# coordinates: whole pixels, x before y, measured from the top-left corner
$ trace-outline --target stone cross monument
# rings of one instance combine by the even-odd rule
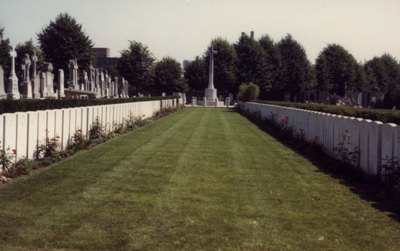
[[[69,61],[69,83],[68,87],[71,89],[75,89],[77,90],[79,89],[78,80],[78,64],[76,59],[72,59],[70,60]]]
[[[32,97],[32,85],[30,77],[31,60],[30,59],[29,54],[25,54],[25,57],[23,61],[23,66],[22,64],[24,74],[23,91],[23,97],[29,99],[33,98]]]
[[[10,52],[10,55],[12,59],[11,66],[11,71],[9,79],[8,90],[7,92],[8,98],[13,99],[20,99],[20,94],[18,88],[18,79],[15,72],[15,59],[17,56],[17,54],[13,46]]]
[[[214,68],[214,64],[213,55],[217,53],[218,52],[213,49],[213,46],[211,46],[209,50],[210,59],[209,72],[209,79],[208,88],[205,89],[205,96],[208,101],[215,101],[215,100],[217,97],[217,89],[214,88],[214,78],[213,74]]]
[[[40,98],[40,77],[37,73],[37,64],[38,58],[36,54],[36,52],[34,49],[34,54],[32,57],[32,65],[33,69],[31,83],[32,81],[33,89],[32,87],[33,97],[36,98]]]

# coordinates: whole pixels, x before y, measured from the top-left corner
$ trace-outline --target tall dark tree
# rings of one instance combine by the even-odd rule
[[[259,42],[250,37],[246,34],[243,33],[239,39],[239,41],[235,45],[234,44],[238,59],[237,66],[238,82],[241,83],[248,82],[252,82],[260,86],[260,80],[262,73],[262,69],[264,64],[263,61],[264,55],[263,50],[260,45]]]
[[[216,38],[211,41],[211,45],[214,47],[212,48],[218,52],[214,56],[214,84],[216,89],[218,89],[218,93],[226,95],[230,92],[235,94],[238,90],[236,75],[236,68],[237,57],[236,52],[234,48],[226,39],[220,38]],[[210,58],[208,52],[204,56],[206,65],[208,70],[209,62]],[[203,83],[203,88],[207,88],[208,81]]]
[[[361,87],[361,83],[357,83],[357,75],[359,70],[356,61],[352,55],[340,45],[333,44],[327,46],[319,55],[316,61],[316,70],[318,85],[318,90],[327,92],[334,93],[340,96],[345,96],[346,91],[360,89]]]
[[[17,53],[16,64],[16,73],[19,79],[22,80],[23,78],[23,72],[21,66],[26,54],[28,54],[31,60],[35,52],[38,59],[37,64],[37,69],[39,70],[43,62],[43,56],[41,50],[36,46],[34,44],[32,40],[29,40],[24,43],[20,44],[17,45],[15,49]]]
[[[44,59],[49,62],[52,63],[55,69],[63,69],[68,73],[68,64],[70,59],[78,59],[78,64],[80,69],[86,69],[94,59],[91,52],[93,44],[88,35],[83,30],[81,24],[78,24],[76,20],[68,14],[64,13],[57,16],[54,21],[51,21],[49,25],[42,29],[42,31],[37,35],[41,49],[44,55]]]
[[[400,106],[400,66],[395,58],[388,54],[385,54],[380,57],[375,57],[369,61],[365,63],[364,68],[366,73],[368,86],[373,90],[380,92],[385,94],[385,106],[388,108],[394,105]]]
[[[203,91],[203,93],[207,85],[208,81],[207,65],[205,62],[204,58],[196,57],[195,61],[190,62],[188,66],[186,67],[184,75],[187,82],[191,91],[196,92]]]
[[[303,90],[309,85],[312,80],[312,74],[311,65],[306,55],[305,49],[295,40],[294,40],[290,34],[289,34],[279,42],[277,46],[279,52],[280,66],[279,78],[282,84],[282,91],[290,94],[291,100],[295,101],[304,96]]]
[[[129,45],[128,49],[124,49],[121,53],[121,57],[117,68],[119,73],[128,81],[130,86],[129,91],[130,96],[136,95],[136,92],[149,93],[151,92],[151,88],[153,84],[154,72],[154,64],[155,60],[149,50],[146,46],[139,42],[133,41],[129,41]]]
[[[275,99],[280,98],[278,93],[282,92],[282,88],[281,84],[279,80],[279,55],[278,50],[272,39],[267,35],[263,35],[259,40],[260,45],[263,50],[263,65],[261,70],[260,79],[260,98],[270,98]]]
[[[4,38],[4,28],[1,28],[0,26],[0,65],[2,66],[4,73],[4,77],[5,79],[9,77],[11,65],[11,60],[10,55],[9,53],[11,48],[9,39]]]
[[[187,89],[187,85],[185,79],[182,78],[182,68],[179,62],[174,59],[169,57],[165,57],[160,61],[156,63],[155,67],[155,71],[154,81],[155,87],[160,93],[165,92],[172,95],[172,92],[185,92]]]
[[[365,63],[364,68],[366,72],[367,76],[368,85],[375,90],[381,91],[385,93],[394,88],[398,85],[398,81],[400,80],[399,65],[395,58],[388,54],[385,54],[380,57],[375,57]]]

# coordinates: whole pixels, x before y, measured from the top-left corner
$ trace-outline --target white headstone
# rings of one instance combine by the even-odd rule
[[[114,93],[114,97],[118,98],[119,96],[119,92],[118,88],[119,86],[118,81],[118,77],[116,77],[114,78],[115,82],[114,80],[115,86],[114,86],[115,88]]]
[[[58,86],[58,98],[63,98],[65,97],[64,88],[64,73],[63,69],[59,69],[58,72],[59,79]]]
[[[0,99],[6,98],[7,95],[5,91],[4,78],[4,73],[3,69],[0,64]]]

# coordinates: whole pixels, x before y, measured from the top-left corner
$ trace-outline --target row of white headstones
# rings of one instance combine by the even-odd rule
[[[11,62],[11,71],[8,80],[7,90],[4,84],[4,72],[0,65],[0,98],[19,99],[23,98],[27,99],[54,98],[65,98],[64,81],[64,71],[61,69],[58,70],[58,83],[56,83],[56,90],[54,90],[54,80],[53,67],[51,63],[44,63],[43,70],[38,75],[36,68],[38,59],[35,53],[30,59],[29,54],[26,54],[21,67],[23,71],[23,93],[21,95],[18,89],[19,80],[15,72],[15,60],[17,54],[13,47],[10,52]],[[77,59],[69,60],[69,69],[68,90],[74,90],[73,95],[76,96],[92,95],[98,98],[128,98],[128,82],[123,78],[114,77],[114,82],[111,76],[105,71],[90,66],[88,75],[86,71],[83,71],[83,78],[78,84],[78,68]],[[33,74],[32,79],[30,75],[31,65]]]

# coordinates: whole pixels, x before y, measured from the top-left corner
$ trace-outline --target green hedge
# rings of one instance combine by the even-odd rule
[[[60,99],[62,100],[54,99],[49,99],[37,100],[33,99],[17,100],[0,100],[0,114],[7,113],[42,110],[67,108],[78,107],[101,105],[113,104],[135,102],[146,101],[159,100],[172,99],[178,97],[167,96],[169,97],[148,97],[119,99]]]
[[[283,106],[292,107],[296,108],[316,111],[347,116],[353,117],[357,117],[367,119],[380,121],[386,123],[391,123],[400,124],[400,111],[395,110],[373,109],[360,108],[356,108],[345,106],[340,106],[320,104],[308,103],[298,103],[275,101],[264,101],[258,100],[257,103],[262,103]]]

